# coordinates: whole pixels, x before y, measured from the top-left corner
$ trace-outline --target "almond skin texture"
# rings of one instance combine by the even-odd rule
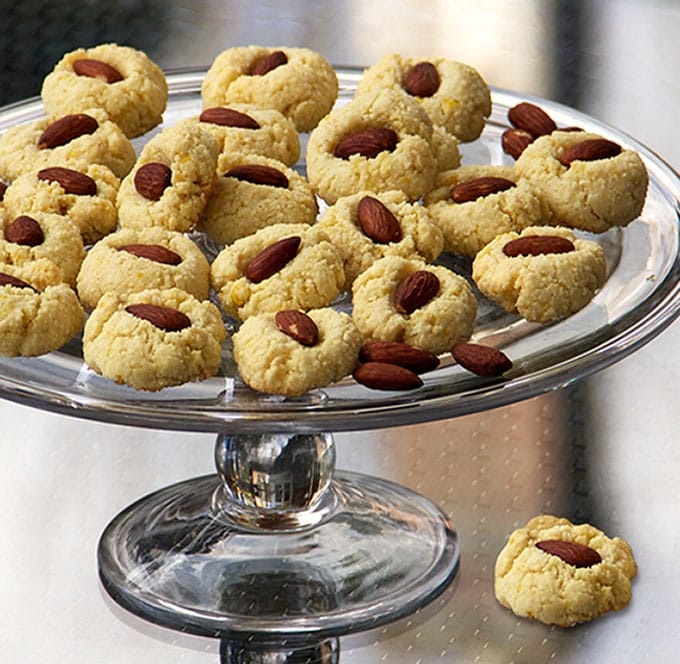
[[[409,369],[418,374],[427,372],[436,369],[440,362],[436,355],[428,351],[402,342],[384,341],[374,341],[366,344],[360,349],[360,361],[365,362],[380,362],[394,364]]]
[[[255,63],[250,72],[250,75],[264,75],[276,68],[289,62],[286,55],[283,51],[279,50],[278,51],[274,51],[258,59]]]
[[[143,303],[129,305],[124,309],[135,317],[146,320],[155,326],[168,332],[179,331],[188,327],[191,325],[191,320],[183,313],[175,309],[163,306]]]
[[[558,236],[537,236],[527,235],[512,240],[503,246],[503,252],[507,257],[528,256],[534,256],[543,254],[566,253],[575,250],[574,244],[568,239]]]
[[[461,203],[474,201],[479,198],[495,193],[501,192],[516,186],[514,182],[505,178],[500,177],[486,176],[460,183],[452,188],[450,195],[452,200],[457,203]]]
[[[425,270],[418,270],[402,281],[397,289],[395,296],[395,307],[398,312],[409,315],[432,300],[438,294],[440,287],[440,283],[438,277],[432,272]]]
[[[415,389],[423,385],[422,379],[414,372],[408,369],[395,364],[380,362],[368,362],[358,366],[353,375],[354,379],[359,383],[369,388],[381,390],[391,390],[398,391]]]
[[[84,173],[72,169],[61,167],[50,167],[40,170],[37,174],[38,179],[50,182],[58,182],[61,186],[65,193],[77,195],[95,195],[97,192],[97,185],[94,179]]]
[[[431,62],[424,61],[418,63],[410,68],[405,75],[403,88],[411,95],[421,97],[430,97],[435,94],[439,87],[441,82],[439,74],[435,66]]]
[[[585,567],[590,567],[601,562],[601,557],[599,553],[590,547],[579,543],[560,540],[544,540],[537,543],[535,546],[545,552],[558,557],[566,563],[580,568]]]
[[[231,127],[251,129],[260,129],[259,123],[249,115],[230,108],[222,107],[213,107],[204,110],[199,117],[200,121],[202,122]]]
[[[556,124],[545,111],[538,106],[528,102],[522,102],[508,110],[508,119],[514,127],[525,130],[531,134],[534,138],[551,133],[558,128]]]
[[[4,286],[7,285],[19,288],[27,288],[36,291],[31,285],[27,283],[22,280],[10,275],[0,272],[0,286]]]
[[[524,150],[534,139],[533,135],[524,129],[512,128],[513,129],[508,129],[503,132],[501,138],[502,147],[505,153],[511,155],[516,161]]]
[[[469,371],[483,377],[496,377],[501,375],[507,371],[512,367],[512,362],[503,352],[493,347],[472,343],[462,343],[454,346],[451,350],[453,358],[462,366]]]
[[[300,236],[292,236],[280,240],[267,247],[249,261],[244,272],[245,276],[253,283],[259,283],[264,280],[275,274],[287,264],[297,253],[301,240]]]
[[[117,69],[107,63],[95,59],[83,58],[74,61],[72,65],[74,71],[77,75],[100,79],[110,84],[123,80],[123,77]]]
[[[33,247],[38,246],[44,242],[44,233],[41,227],[37,221],[31,217],[26,215],[21,215],[15,219],[5,228],[4,235],[6,240],[11,243]]]
[[[602,138],[600,139],[588,139],[572,145],[563,152],[559,159],[562,164],[568,167],[574,161],[578,160],[587,161],[591,161],[614,157],[621,153],[621,146],[614,142],[607,139]]]
[[[383,151],[394,151],[398,142],[398,137],[395,131],[388,128],[375,127],[362,130],[345,136],[335,147],[334,154],[337,158],[348,159],[352,155],[357,154],[369,158],[373,158]]]
[[[287,189],[289,182],[285,174],[274,168],[269,166],[258,164],[244,164],[234,167],[225,173],[223,177],[233,177],[240,180],[258,184],[273,186]]]
[[[399,242],[402,238],[402,232],[398,221],[389,209],[379,200],[370,196],[366,196],[361,199],[357,207],[357,220],[361,228],[365,235],[374,241],[383,244],[387,244],[391,242]]]
[[[150,200],[155,201],[160,199],[165,189],[170,185],[172,174],[171,170],[167,165],[160,163],[154,162],[145,164],[138,169],[134,176],[134,182],[135,188],[140,195]]]
[[[278,329],[302,345],[310,347],[314,346],[318,343],[319,337],[318,329],[315,323],[309,316],[302,312],[297,310],[284,310],[275,313],[275,323]]]
[[[96,119],[86,114],[81,113],[77,114],[66,115],[50,124],[43,132],[38,140],[37,147],[40,149],[50,149],[64,145],[68,143],[72,140],[83,135],[94,133],[98,128],[98,123]]]
[[[147,259],[159,263],[170,265],[179,265],[182,261],[182,257],[175,252],[161,245],[151,244],[131,244],[118,247],[117,251],[125,251],[138,257]]]

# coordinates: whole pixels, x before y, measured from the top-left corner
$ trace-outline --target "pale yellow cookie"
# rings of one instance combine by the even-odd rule
[[[591,620],[609,611],[619,610],[627,606],[631,598],[631,580],[637,575],[637,568],[629,545],[619,537],[609,538],[601,531],[589,524],[575,525],[566,519],[548,515],[541,515],[531,519],[525,527],[515,530],[498,556],[495,567],[495,594],[498,601],[517,615],[564,627]]]
[[[325,58],[318,53],[309,49],[287,47],[275,48],[252,45],[244,47],[236,47],[225,50],[215,58],[206,74],[202,87],[203,108],[241,103],[276,109],[292,120],[299,132],[307,132],[314,128],[320,119],[330,111],[337,97],[338,89],[337,77],[332,67]],[[254,73],[267,57],[272,58],[273,53],[282,54],[281,58],[274,61],[280,64],[261,75]]]
[[[604,253],[600,245],[593,241],[578,238],[570,229],[554,227],[528,227],[520,233],[508,232],[496,238],[479,252],[473,262],[473,279],[483,294],[509,312],[518,313],[527,320],[544,323],[568,316],[578,311],[591,301],[596,292],[606,281],[606,263]],[[565,238],[573,244],[573,250],[562,253],[542,253],[538,255],[519,255],[511,257],[504,253],[504,248],[511,240],[532,236]]]
[[[77,49],[65,54],[43,81],[41,95],[46,112],[50,115],[64,115],[90,108],[102,108],[129,138],[140,136],[160,123],[167,103],[168,89],[164,73],[145,53],[136,49],[107,42],[89,49]]]
[[[458,168],[461,164],[462,160],[462,156],[460,152],[458,139],[452,134],[448,133],[444,128],[438,125],[433,125],[432,146],[436,162],[436,167],[439,172]]]
[[[368,341],[396,341],[419,347],[436,354],[447,351],[455,344],[469,340],[477,312],[477,303],[471,288],[465,279],[445,267],[427,264],[421,260],[387,255],[359,275],[353,286],[353,317],[357,325]],[[418,271],[433,272],[439,283],[438,290],[428,302],[409,313],[401,313],[396,306],[396,294],[402,282]]]

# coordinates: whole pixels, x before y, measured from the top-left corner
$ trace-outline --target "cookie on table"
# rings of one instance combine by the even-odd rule
[[[138,228],[159,227],[182,232],[190,231],[197,222],[214,187],[219,146],[217,140],[208,132],[195,125],[182,124],[164,129],[145,144],[131,172],[122,182],[117,197],[119,223],[122,228]]]
[[[300,309],[304,311],[328,306],[341,291],[345,278],[341,257],[325,233],[319,227],[302,224],[278,224],[259,230],[254,234],[236,241],[222,250],[211,264],[211,282],[218,295],[224,311],[234,318],[244,320],[255,314],[290,309]]]
[[[359,352],[364,339],[351,317],[328,308],[310,310],[305,313],[295,310],[288,310],[255,315],[248,318],[233,337],[235,359],[240,373],[245,383],[256,390],[290,397],[300,395],[312,389],[321,388],[338,381],[351,373],[358,363]]]
[[[434,261],[441,252],[443,244],[441,229],[432,221],[428,212],[422,205],[410,203],[404,193],[399,190],[380,193],[362,192],[340,199],[325,210],[316,225],[327,234],[343,258],[346,279],[345,288],[349,289],[358,275],[386,255],[395,255],[407,258],[416,257],[428,263]]]
[[[637,575],[637,568],[629,545],[619,537],[610,538],[590,524],[575,525],[568,520],[550,515],[541,515],[531,519],[525,527],[515,530],[498,556],[495,566],[495,594],[498,601],[517,615],[564,627],[588,621],[607,612],[623,609],[631,600],[631,580]]]
[[[77,277],[77,291],[81,301],[87,309],[93,309],[104,293],[111,292],[122,295],[149,289],[168,289],[177,287],[200,300],[208,299],[210,283],[210,269],[208,261],[197,245],[182,233],[159,228],[142,229],[122,229],[107,236],[98,242],[88,251]]]
[[[124,177],[131,169],[136,159],[136,153],[130,141],[116,124],[100,109],[89,108],[77,113],[43,118],[11,127],[0,136],[0,178],[9,183],[24,173],[52,166],[79,168],[92,164],[101,164],[108,167],[118,178]]]
[[[215,187],[200,218],[198,228],[206,233],[216,244],[230,244],[265,227],[280,223],[314,224],[318,210],[318,204],[310,185],[303,177],[280,161],[253,154],[231,153],[221,155],[218,159]]]
[[[226,337],[226,331],[219,310],[210,301],[200,301],[180,289],[174,288],[166,290],[151,289],[123,296],[112,293],[104,294],[85,324],[83,335],[83,359],[92,370],[117,383],[127,385],[139,390],[154,391],[188,382],[202,380],[217,374],[221,361],[221,346]]]
[[[467,341],[471,335],[477,312],[477,303],[471,287],[465,279],[445,267],[427,264],[421,260],[396,256],[386,256],[361,273],[353,284],[353,316],[357,326],[368,341],[391,341],[402,342],[437,354],[447,351],[455,344]]]
[[[519,231],[526,227],[544,223],[544,211],[541,201],[527,181],[522,179],[511,167],[498,165],[470,165],[443,172],[437,176],[434,188],[424,197],[424,202],[432,218],[443,231],[445,251],[459,255],[473,256],[498,235],[510,231]]]
[[[525,148],[513,166],[521,176],[528,179],[546,206],[549,223],[601,234],[614,226],[625,226],[638,217],[644,205],[648,184],[647,170],[638,153],[620,146],[594,133],[575,131],[556,131],[538,138]]]
[[[95,242],[115,229],[117,224],[116,198],[120,183],[119,179],[105,166],[98,164],[93,164],[76,168],[59,166],[32,171],[18,177],[6,190],[4,204],[10,215],[15,217],[23,213],[31,214],[35,212],[57,214],[69,220],[79,229],[83,242],[87,245]]]
[[[373,96],[366,95],[330,112],[310,134],[306,154],[307,176],[314,189],[327,203],[332,204],[340,198],[363,190],[376,191],[403,190],[409,200],[416,200],[432,187],[439,163],[433,145],[433,129],[431,121],[418,103],[409,97],[390,89],[385,89]]]
[[[472,276],[481,292],[508,312],[518,313],[529,321],[545,323],[568,316],[580,310],[591,301],[597,291],[605,282],[607,274],[606,261],[602,247],[597,242],[578,238],[569,228],[547,227],[527,227],[521,233],[511,232],[498,236],[478,253],[473,262]]]
[[[323,56],[309,49],[286,47],[277,48],[253,45],[230,48],[217,55],[206,74],[201,91],[204,108],[242,103],[278,110],[293,121],[298,131],[305,132],[312,130],[334,105],[338,92],[338,80],[333,68]]]
[[[77,49],[65,54],[43,81],[41,95],[46,114],[55,116],[76,113],[88,108],[102,108],[129,138],[140,136],[159,124],[166,107],[168,96],[168,87],[163,71],[143,52],[133,48],[107,42],[88,49]]]
[[[490,88],[476,69],[464,63],[440,57],[421,59],[388,53],[372,66],[366,69],[358,86],[357,96],[385,88],[399,90],[411,96],[421,104],[435,125],[440,125],[463,142],[472,141],[479,137],[491,112]]]

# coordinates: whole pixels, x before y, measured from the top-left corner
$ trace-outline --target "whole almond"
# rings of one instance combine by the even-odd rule
[[[264,75],[276,68],[287,63],[288,59],[285,53],[281,50],[277,50],[261,57],[256,61],[250,71],[250,75]]]
[[[16,244],[34,247],[43,243],[45,238],[44,233],[39,223],[33,218],[27,215],[21,215],[13,220],[5,229],[4,234],[6,241]]]
[[[373,341],[365,344],[360,351],[360,361],[365,362],[382,362],[397,365],[409,369],[418,374],[430,371],[438,367],[440,362],[437,356],[429,351],[402,342],[386,341]]]
[[[376,242],[383,244],[387,244],[391,242],[399,242],[402,238],[402,232],[398,221],[391,211],[380,201],[374,197],[366,196],[359,201],[356,212],[358,223],[365,235]]]
[[[522,102],[509,109],[508,114],[508,119],[514,127],[528,131],[534,138],[551,133],[558,127],[550,116],[542,109],[537,105],[527,102]]]
[[[18,278],[8,274],[0,272],[0,286],[11,286],[19,288],[27,288],[37,292],[31,285],[24,281]]]
[[[96,119],[84,113],[78,113],[64,116],[48,125],[39,138],[36,146],[40,149],[52,149],[66,144],[78,137],[94,133],[98,128],[98,123]]]
[[[366,129],[355,132],[344,137],[335,147],[334,154],[337,158],[346,159],[355,154],[369,158],[373,158],[383,151],[394,151],[398,143],[398,137],[395,131],[389,128],[375,127],[371,127]]]
[[[4,198],[4,196],[8,186],[6,183],[0,180],[0,203]]]
[[[457,203],[461,203],[474,201],[481,197],[507,190],[516,186],[514,182],[505,178],[492,176],[486,176],[462,182],[452,188],[450,194],[453,201]]]
[[[158,263],[170,265],[179,265],[182,261],[182,257],[175,252],[161,245],[153,244],[128,244],[117,248],[118,251],[124,251],[138,257],[147,259]]]
[[[94,179],[84,173],[71,169],[63,167],[50,167],[40,170],[37,174],[38,179],[50,182],[56,182],[60,184],[65,193],[77,195],[95,195],[97,192],[97,185]]]
[[[146,303],[130,304],[124,309],[129,313],[138,318],[146,320],[155,326],[169,332],[181,330],[191,326],[191,321],[188,316],[174,308]]]
[[[291,309],[280,311],[275,314],[275,324],[278,329],[302,345],[311,347],[317,344],[319,340],[319,333],[318,328],[314,321],[306,314],[300,311]]]
[[[414,65],[406,72],[403,87],[410,95],[421,97],[429,97],[435,94],[440,85],[441,81],[437,68],[431,62],[423,61]]]
[[[73,61],[72,66],[74,71],[77,75],[100,79],[110,84],[123,80],[123,76],[117,69],[105,62],[96,59],[83,58]]]
[[[453,358],[462,366],[469,371],[483,377],[496,377],[501,375],[507,371],[512,367],[512,361],[501,351],[492,347],[469,342],[454,345],[451,351]]]
[[[251,129],[259,129],[260,125],[255,119],[245,113],[232,109],[224,107],[212,107],[202,111],[199,117],[200,121],[221,126]]]
[[[168,166],[162,163],[152,162],[139,167],[134,176],[134,184],[135,188],[140,195],[150,200],[155,201],[160,199],[165,189],[171,184],[172,172]]]
[[[616,156],[621,153],[621,146],[614,142],[603,138],[597,138],[595,139],[588,139],[572,145],[566,149],[559,158],[560,162],[567,167],[574,161],[578,160],[585,161],[591,161],[609,158]]]
[[[503,248],[503,252],[507,257],[528,256],[534,256],[544,254],[554,254],[571,252],[575,250],[574,244],[568,239],[560,236],[546,235],[542,236],[536,235],[527,235],[512,240],[505,244]]]
[[[418,270],[410,275],[399,284],[395,294],[395,307],[398,312],[408,315],[430,302],[437,294],[440,288],[440,283],[438,278],[433,272],[426,270]]]
[[[253,283],[258,283],[266,279],[275,274],[285,266],[297,253],[301,240],[300,236],[291,236],[282,239],[265,248],[249,261],[244,271],[245,276]]]
[[[353,374],[354,379],[359,383],[373,389],[398,391],[414,389],[422,386],[423,382],[421,378],[414,372],[396,364],[381,362],[366,362],[358,366],[355,370]]]
[[[256,164],[245,164],[234,167],[225,173],[223,177],[233,177],[242,181],[246,181],[251,183],[287,188],[289,183],[287,176],[283,173],[275,168],[266,165]]]
[[[526,147],[534,141],[534,136],[524,129],[512,128],[504,131],[501,136],[501,142],[503,151],[511,156],[515,159],[518,159]]]
[[[568,564],[581,568],[584,567],[590,567],[601,562],[602,558],[596,550],[588,546],[579,543],[553,539],[551,540],[544,540],[536,543],[536,547],[549,554],[556,556]]]

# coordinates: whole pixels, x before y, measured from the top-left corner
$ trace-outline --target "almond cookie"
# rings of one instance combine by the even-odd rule
[[[441,231],[432,221],[428,212],[422,205],[410,203],[402,191],[390,191],[382,193],[360,192],[351,196],[342,198],[325,210],[318,222],[318,227],[327,234],[343,258],[346,280],[345,289],[351,289],[351,285],[359,274],[385,255],[397,255],[407,258],[416,257],[426,262],[432,262],[441,252],[443,243]]]
[[[327,307],[340,292],[345,280],[341,257],[324,232],[316,227],[303,224],[279,224],[262,229],[251,236],[241,239],[221,251],[211,265],[211,282],[217,292],[225,312],[234,317],[243,320],[256,313],[275,312],[284,309],[299,309],[304,310]]]
[[[335,102],[338,92],[337,77],[331,65],[318,53],[308,49],[287,47],[273,48],[254,45],[227,49],[216,57],[207,72],[202,87],[203,108],[241,103],[278,110],[293,121],[298,131],[307,133],[329,112]]]
[[[579,239],[570,229],[553,227],[528,227],[520,233],[508,232],[496,238],[479,252],[473,262],[473,279],[483,294],[509,312],[518,313],[529,321],[545,323],[571,315],[589,303],[598,289],[605,283],[607,270],[604,253],[600,245],[594,241]]]
[[[445,267],[427,264],[419,259],[409,259],[398,256],[386,256],[373,264],[356,279],[353,286],[353,316],[358,327],[368,341],[393,341],[402,342],[437,354],[447,351],[455,344],[465,341],[470,337],[477,312],[477,303],[471,288],[466,280]]]
[[[439,57],[422,60],[402,56],[398,54],[388,54],[364,71],[356,95],[371,94],[380,89],[387,88],[402,91],[417,100],[425,110],[434,124],[443,127],[463,142],[472,141],[479,137],[491,112],[490,89],[479,72],[467,64]]]
[[[77,227],[85,244],[92,244],[115,229],[117,224],[116,198],[120,183],[119,179],[105,166],[97,164],[75,168],[67,168],[62,166],[50,167],[19,176],[7,189],[4,203],[10,215],[15,217],[21,214],[38,212],[56,214],[66,218]]]
[[[548,515],[541,515],[531,519],[526,526],[514,531],[497,558],[495,568],[495,594],[498,601],[517,615],[564,627],[591,620],[609,611],[619,610],[627,606],[631,598],[631,580],[637,575],[637,568],[629,545],[618,537],[610,538],[590,524],[575,525],[566,519]]]
[[[387,88],[373,96],[366,95],[334,110],[322,120],[310,136],[307,147],[306,158],[308,179],[318,194],[330,205],[342,197],[366,190],[377,192],[402,189],[409,200],[416,200],[432,187],[438,166],[433,144],[433,126],[427,115],[419,104],[408,96]]]
[[[254,390],[291,397],[303,394],[309,390],[323,387],[340,380],[351,373],[357,364],[363,338],[353,321],[347,314],[326,308],[311,310],[305,313],[295,310],[288,310],[251,316],[242,325],[233,338],[235,359],[243,380]]]
[[[120,227],[137,229],[159,227],[182,232],[190,230],[196,225],[214,186],[219,145],[216,139],[209,133],[194,125],[183,124],[165,129],[151,139],[144,147],[130,174],[122,181],[117,198]]]
[[[566,131],[556,131],[549,135],[539,137],[523,150],[514,167],[520,175],[528,179],[544,203],[549,223],[601,234],[613,226],[625,226],[638,217],[644,205],[648,184],[648,175],[642,159],[634,150],[625,149],[595,133]]]
[[[543,223],[543,207],[540,200],[526,180],[521,179],[511,167],[496,165],[470,165],[440,173],[436,179],[434,188],[423,199],[432,218],[442,230],[444,238],[444,249],[449,253],[474,257],[476,253],[497,236],[508,231],[519,231],[526,227]]]
[[[0,178],[10,182],[24,173],[52,166],[64,166],[77,169],[93,164],[104,164],[120,179],[131,170],[136,158],[136,153],[130,141],[103,110],[90,108],[74,114],[48,117],[11,127],[0,136]]]
[[[88,108],[102,108],[129,138],[140,136],[159,124],[167,104],[168,90],[166,79],[161,69],[144,53],[133,48],[112,43],[106,43],[87,49],[78,49],[65,54],[43,81],[41,96],[46,113],[57,116],[76,113]]]
[[[182,233],[159,228],[143,229],[122,229],[102,239],[90,249],[82,264],[77,280],[77,291],[81,301],[87,309],[93,309],[104,293],[111,292],[122,295],[149,289],[169,289],[175,287],[180,288],[200,300],[207,299],[210,285],[210,268],[207,260],[197,245]]]
[[[138,390],[157,391],[165,387],[205,379],[216,374],[221,362],[221,345],[227,335],[219,310],[210,301],[200,301],[180,289],[173,288],[166,290],[152,289],[124,296],[108,292],[101,298],[85,324],[83,336],[83,359],[94,371],[117,383],[128,385]]]
[[[221,155],[218,160],[217,177],[214,190],[199,221],[198,228],[206,233],[216,244],[230,244],[265,227],[280,223],[302,224],[314,224],[318,210],[317,200],[308,182],[296,172],[283,163],[266,157],[253,154],[232,153]]]

